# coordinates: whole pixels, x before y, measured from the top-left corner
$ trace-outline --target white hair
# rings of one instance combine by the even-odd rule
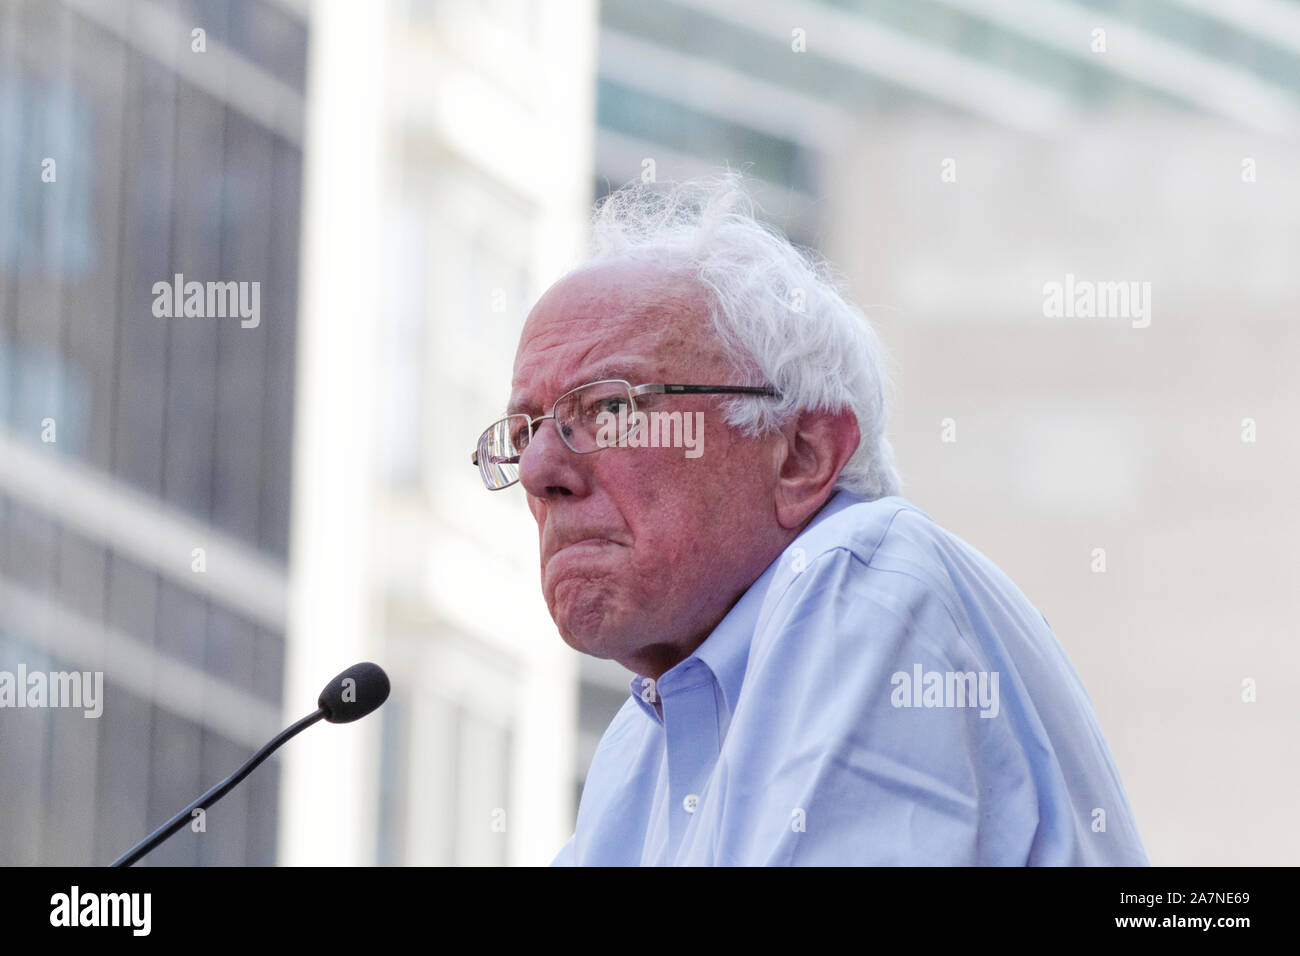
[[[815,253],[795,247],[782,233],[754,217],[754,204],[738,172],[729,171],[721,176],[672,184],[667,189],[634,182],[609,194],[597,205],[592,221],[590,264],[611,259],[654,262],[671,271],[685,270],[706,290],[714,332],[742,380],[720,384],[770,384],[780,391],[782,399],[742,397],[725,402],[726,422],[752,437],[769,432],[800,411],[852,409],[860,430],[860,444],[840,473],[836,486],[870,500],[898,493],[900,484],[885,431],[888,380],[885,355],[865,315],[845,299],[828,263]]]

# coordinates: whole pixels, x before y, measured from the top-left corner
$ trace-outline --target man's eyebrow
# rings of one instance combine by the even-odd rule
[[[524,402],[512,394],[507,404],[505,413],[507,416],[526,412],[530,414],[532,410],[528,403]]]
[[[627,381],[633,386],[645,383],[638,378],[642,373],[633,371],[626,361],[603,362],[567,377],[563,381],[562,387],[555,393],[557,398],[568,391],[579,386],[609,379],[619,379]],[[512,395],[506,414],[531,413],[536,410],[534,406],[522,400],[517,395]]]
[[[633,380],[640,373],[629,370],[629,366],[626,361],[600,363],[584,370],[581,374],[571,377],[566,383],[561,392],[589,383],[610,379],[619,379],[627,381],[633,385],[641,383]]]

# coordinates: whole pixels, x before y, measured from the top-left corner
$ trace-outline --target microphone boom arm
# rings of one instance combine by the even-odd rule
[[[280,733],[257,752],[231,776],[198,798],[191,804],[113,863],[111,867],[123,867],[132,865],[182,827],[189,821],[194,810],[212,805],[232,789],[284,743],[308,727],[327,716],[327,709],[322,706],[314,713],[301,719]]]

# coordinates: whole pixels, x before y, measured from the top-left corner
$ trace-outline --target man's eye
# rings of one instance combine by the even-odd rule
[[[628,408],[628,403],[626,399],[616,396],[600,400],[597,404],[596,410],[597,414],[602,413],[607,413],[616,415],[622,410]]]

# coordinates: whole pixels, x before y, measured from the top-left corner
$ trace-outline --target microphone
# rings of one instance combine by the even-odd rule
[[[376,664],[365,662],[354,665],[338,675],[323,689],[318,700],[318,705],[324,712],[323,717],[328,723],[349,723],[368,715],[385,702],[390,693],[390,682],[385,672]]]
[[[175,833],[189,821],[194,810],[209,807],[231,790],[285,742],[321,719],[331,723],[350,723],[370,714],[386,701],[392,687],[384,670],[374,663],[363,662],[352,666],[332,679],[320,693],[317,711],[294,723],[271,740],[233,774],[201,796],[113,863],[112,867],[130,866]]]

